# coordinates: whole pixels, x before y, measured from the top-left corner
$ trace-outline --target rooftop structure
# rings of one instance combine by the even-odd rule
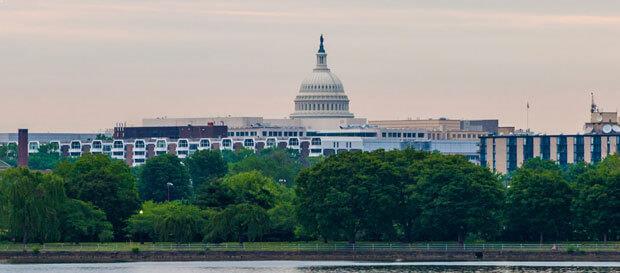
[[[343,84],[335,74],[331,72],[327,65],[327,54],[324,49],[324,39],[321,34],[319,50],[316,54],[316,66],[311,74],[304,79],[300,86],[299,93],[294,101],[295,107],[295,111],[289,116],[293,119],[304,118],[354,118],[353,114],[349,112],[349,100],[344,90]]]

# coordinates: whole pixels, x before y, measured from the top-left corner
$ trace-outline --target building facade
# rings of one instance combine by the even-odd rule
[[[480,164],[493,170],[499,173],[509,173],[515,170],[530,158],[539,157],[543,159],[555,161],[562,166],[578,162],[595,163],[600,161],[607,156],[617,154],[620,149],[620,133],[612,133],[610,134],[561,135],[524,135],[490,136],[481,137],[480,142]]]

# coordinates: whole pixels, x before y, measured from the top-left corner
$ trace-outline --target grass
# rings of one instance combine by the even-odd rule
[[[66,243],[27,244],[26,250],[36,252],[70,251],[74,252],[85,251],[121,251],[125,252],[160,251],[200,251],[204,252],[213,251],[529,251],[563,251],[567,252],[610,251],[620,251],[620,243],[616,242],[603,244],[594,242],[568,242],[555,244],[517,243],[481,243],[460,245],[454,242],[418,242],[414,243],[382,242],[359,242],[354,245],[344,242],[250,242],[242,244],[231,242],[218,244],[186,243],[179,244],[170,242],[154,243],[118,242],[104,243],[88,242],[78,244]],[[0,251],[23,251],[25,247],[21,244],[9,243],[0,243]]]

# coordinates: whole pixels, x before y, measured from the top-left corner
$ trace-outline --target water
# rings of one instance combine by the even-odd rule
[[[320,273],[374,273],[419,272],[474,272],[478,273],[501,272],[518,272],[522,273],[539,272],[551,273],[556,272],[620,272],[620,262],[445,262],[411,263],[375,263],[336,261],[315,262],[297,261],[244,261],[242,262],[165,262],[89,264],[50,264],[0,265],[0,272],[21,273],[47,272],[60,273],[183,273],[307,273],[315,272]]]

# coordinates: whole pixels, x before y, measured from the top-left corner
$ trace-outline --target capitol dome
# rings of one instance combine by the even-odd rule
[[[316,55],[316,66],[311,74],[304,79],[301,83],[299,93],[294,101],[295,105],[295,112],[289,116],[294,119],[297,118],[354,118],[353,114],[349,112],[349,100],[344,91],[344,87],[338,77],[330,71],[327,65],[327,55],[325,52],[323,44],[324,40],[321,34],[319,50]]]

